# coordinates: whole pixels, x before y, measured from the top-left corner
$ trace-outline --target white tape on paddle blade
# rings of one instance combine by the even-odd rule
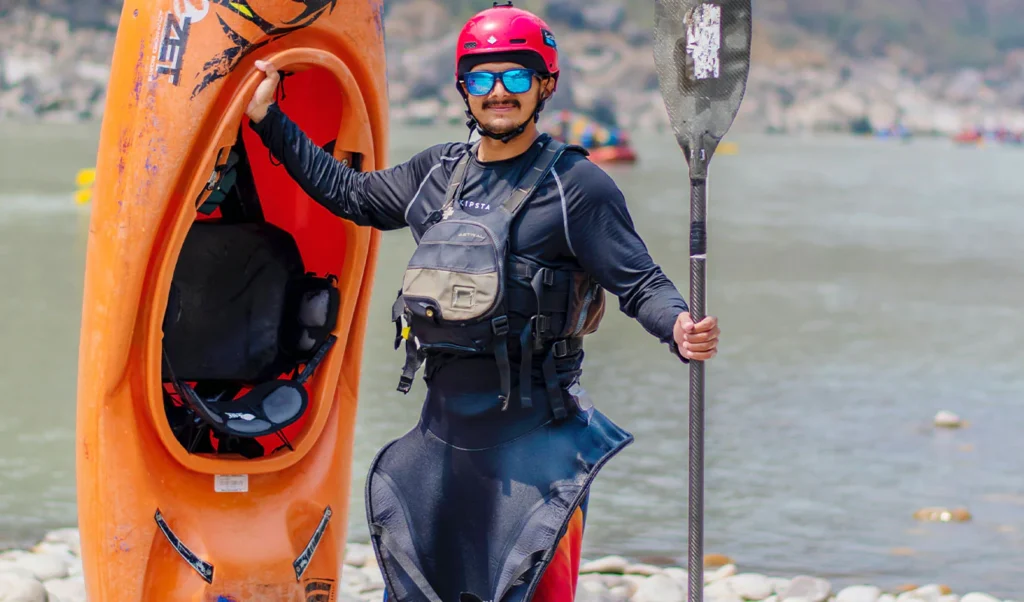
[[[214,484],[216,493],[241,493],[248,492],[248,475],[215,475]]]
[[[713,4],[702,4],[687,15],[687,42],[686,46],[687,54],[693,59],[693,70],[692,77],[699,80],[719,77],[720,71],[721,23],[721,7]]]

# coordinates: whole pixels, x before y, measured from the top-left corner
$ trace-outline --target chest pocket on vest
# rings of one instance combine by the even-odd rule
[[[409,311],[417,318],[441,325],[452,325],[478,322],[490,318],[503,302],[504,293],[503,250],[499,249],[499,242],[486,226],[468,221],[452,220],[436,224],[425,233],[411,259],[404,276],[403,293]]]

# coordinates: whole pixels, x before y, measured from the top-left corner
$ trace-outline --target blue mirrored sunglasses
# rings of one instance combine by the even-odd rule
[[[534,77],[538,75],[533,69],[517,68],[498,73],[494,72],[481,71],[465,73],[462,79],[469,94],[475,96],[484,96],[490,94],[494,88],[497,80],[500,76],[504,88],[511,94],[522,94],[527,92],[531,89]]]

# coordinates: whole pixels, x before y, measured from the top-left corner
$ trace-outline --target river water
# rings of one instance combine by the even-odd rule
[[[710,190],[709,311],[722,319],[722,352],[708,367],[706,550],[731,555],[742,569],[780,575],[811,573],[841,584],[946,583],[959,592],[982,590],[1006,597],[1024,594],[1024,353],[1020,343],[1024,330],[1024,247],[1020,149],[959,149],[944,141],[895,142],[857,139],[737,136],[740,154],[714,158]],[[4,393],[0,437],[0,546],[27,544],[47,529],[75,524],[74,426],[78,333],[89,206],[72,202],[74,170],[94,162],[98,127],[0,124],[0,380]],[[599,332],[590,337],[584,383],[603,411],[636,435],[636,442],[606,468],[594,486],[584,553],[589,557],[612,553],[686,561],[687,371],[637,324],[612,307]],[[393,391],[401,358],[391,349],[390,303],[412,244],[406,232],[385,235],[365,354],[349,536],[366,541],[361,489],[365,470],[377,449],[415,424],[423,383],[407,397]],[[666,134],[639,137],[641,161],[636,167],[609,169],[628,198],[634,220],[656,260],[686,293],[688,196],[680,151]],[[431,143],[463,136],[463,130],[395,128],[391,160],[399,161]],[[974,520],[961,524],[918,523],[911,515],[924,506],[968,507]],[[961,430],[936,430],[930,420],[939,409],[954,410],[970,422]]]

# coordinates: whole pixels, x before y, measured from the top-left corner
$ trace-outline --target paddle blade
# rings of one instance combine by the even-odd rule
[[[751,0],[656,0],[654,57],[661,91],[676,137],[690,164],[691,178],[704,175],[693,171],[704,169],[721,140],[733,123],[742,101],[750,68],[751,29],[752,25]]]

